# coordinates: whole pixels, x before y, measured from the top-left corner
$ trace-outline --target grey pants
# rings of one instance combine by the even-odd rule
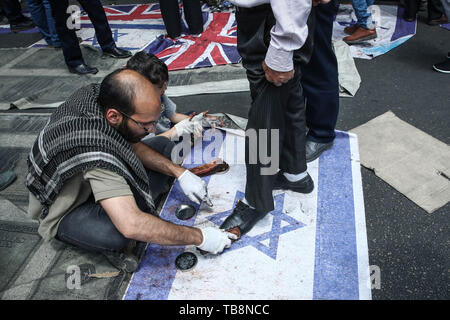
[[[96,203],[92,195],[85,203],[76,208],[65,216],[60,223],[57,234],[57,239],[64,242],[83,248],[90,251],[100,252],[105,251],[119,251],[126,247],[130,240],[126,238],[118,231],[105,211],[100,204]],[[152,198],[156,201],[160,195],[169,190],[173,178],[157,172],[148,169]],[[146,141],[146,145],[170,159],[171,152],[175,144],[167,138],[158,136]],[[147,211],[148,209],[140,195],[132,188],[138,206],[142,211]]]

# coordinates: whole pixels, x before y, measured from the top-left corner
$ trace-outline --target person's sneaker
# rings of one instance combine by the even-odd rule
[[[376,38],[377,36],[376,28],[371,29],[367,29],[360,27],[358,27],[356,31],[352,34],[348,36],[343,38],[343,41],[347,43],[348,44],[355,44],[367,41]]]
[[[447,59],[444,61],[440,63],[435,64],[433,65],[433,69],[439,72],[444,73],[450,73],[450,59],[448,56]]]
[[[325,151],[329,149],[333,146],[333,141],[328,143],[318,143],[313,141],[307,140],[305,145],[306,153],[306,160],[308,163],[315,160],[316,159]]]
[[[120,270],[122,270],[129,273],[132,273],[136,271],[138,267],[139,263],[138,259],[133,255],[131,254],[120,252],[101,252],[113,266]]]
[[[344,28],[344,32],[347,34],[351,35],[352,34],[358,29],[358,25],[357,24],[353,24],[355,25],[349,26]]]
[[[10,26],[11,32],[15,33],[26,30],[34,28],[35,26],[34,22],[31,19],[24,16],[23,18],[22,18],[18,21],[10,24]]]
[[[243,235],[250,231],[256,223],[266,215],[265,213],[262,213],[252,208],[243,202],[239,200],[236,205],[231,215],[226,218],[224,222],[220,225],[220,229],[228,230],[233,228],[238,227],[241,235]]]
[[[308,173],[305,178],[298,180],[300,181],[293,182],[289,181],[284,175],[282,171],[280,170],[277,174],[275,180],[273,188],[273,190],[290,190],[295,192],[304,193],[309,193],[313,191],[314,187],[314,183],[312,179],[309,175]]]

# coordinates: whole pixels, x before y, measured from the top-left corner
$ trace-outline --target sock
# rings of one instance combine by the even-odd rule
[[[299,174],[295,174],[283,173],[283,174],[286,178],[288,180],[291,182],[295,182],[300,180],[306,177],[308,173],[306,172],[308,171],[305,171]]]

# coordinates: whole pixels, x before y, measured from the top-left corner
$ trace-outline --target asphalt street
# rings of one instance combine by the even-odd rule
[[[381,288],[372,290],[373,299],[450,299],[450,284],[450,235],[448,215],[450,211],[450,203],[431,214],[427,213],[366,168],[361,167],[366,218],[370,265],[379,266],[381,273]],[[356,65],[362,79],[361,87],[354,98],[340,98],[340,111],[337,126],[338,130],[348,131],[390,110],[403,120],[446,144],[450,144],[450,76],[433,70],[431,65],[444,59],[450,49],[450,32],[438,26],[431,27],[425,24],[425,13],[421,11],[416,35],[404,44],[389,52],[372,60],[355,59]],[[206,94],[172,98],[180,111],[209,109],[211,113],[226,112],[246,118],[250,103],[249,92],[240,93]],[[36,34],[0,35],[0,47],[23,47],[36,41]],[[101,1],[105,3],[130,3],[130,1]],[[50,112],[53,110],[37,109],[29,112]],[[3,112],[21,113],[17,109]]]

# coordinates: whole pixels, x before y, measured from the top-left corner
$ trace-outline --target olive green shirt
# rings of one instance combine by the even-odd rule
[[[42,205],[31,192],[29,195],[29,200],[28,215],[33,219],[39,221],[38,233],[47,241],[56,236],[59,224],[63,217],[77,207],[87,201],[92,193],[96,202],[106,199],[121,196],[133,195],[132,191],[124,178],[116,173],[105,169],[91,169],[80,173],[67,180],[61,189],[54,203],[50,206],[48,214],[44,219],[40,218],[42,209]]]

